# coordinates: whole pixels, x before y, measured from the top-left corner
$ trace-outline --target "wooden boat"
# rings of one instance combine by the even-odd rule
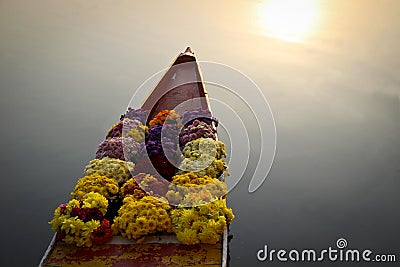
[[[228,232],[225,228],[221,242],[214,244],[204,244],[188,245],[180,244],[175,235],[170,234],[146,236],[140,243],[115,235],[108,243],[87,248],[82,248],[56,241],[56,234],[53,238],[39,265],[40,267],[71,266],[227,266],[228,252]],[[183,103],[183,107],[194,109],[198,108],[210,110],[207,93],[196,57],[189,47],[179,55],[144,102],[142,108],[150,111],[149,119],[160,111],[166,109],[173,109]]]

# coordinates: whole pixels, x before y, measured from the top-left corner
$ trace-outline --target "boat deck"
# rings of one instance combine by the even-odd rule
[[[126,239],[120,236],[115,236],[109,243],[102,245],[97,245],[90,248],[81,248],[60,242],[52,241],[53,246],[50,247],[39,266],[50,267],[97,266],[112,266],[116,267],[121,266],[190,266],[226,266],[227,244],[227,231],[225,231],[222,242],[215,244],[208,244],[186,245],[178,243],[174,235],[157,235],[149,236],[141,243]]]

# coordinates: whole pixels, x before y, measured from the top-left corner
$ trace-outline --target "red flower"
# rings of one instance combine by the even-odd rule
[[[61,231],[60,231],[56,233],[56,241],[62,241],[65,237],[66,236],[65,232]]]
[[[112,235],[112,231],[111,229],[109,220],[105,219],[104,218],[101,222],[101,226],[96,230],[93,233],[92,239],[95,244],[103,244],[107,242],[111,239]]]

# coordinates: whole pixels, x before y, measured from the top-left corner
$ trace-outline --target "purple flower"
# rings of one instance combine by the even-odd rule
[[[99,146],[96,154],[96,158],[100,159],[104,157],[117,158],[117,159],[131,161],[136,162],[139,153],[143,144],[136,142],[133,138],[115,137],[108,140],[103,141]]]
[[[182,124],[185,125],[186,125],[192,122],[192,121],[196,119],[203,122],[207,123],[207,124],[211,125],[213,120],[215,120],[212,116],[211,112],[207,109],[204,110],[199,108],[194,110],[184,112],[182,119]]]
[[[195,140],[199,138],[211,138],[215,140],[216,140],[216,131],[213,127],[202,121],[195,119],[194,121],[185,128],[184,128],[180,134],[179,143],[180,143],[180,147],[182,147],[187,143],[191,141]]]
[[[83,208],[85,215],[85,221],[94,220],[101,220],[103,217],[103,215],[101,211],[97,208],[85,208],[84,210]]]
[[[59,206],[60,210],[60,214],[63,214],[67,206],[67,205],[65,202],[64,204],[60,204]]]
[[[120,118],[121,122],[124,118],[128,118],[132,120],[139,120],[144,126],[146,123],[149,115],[149,111],[148,110],[138,109],[134,109],[130,107],[129,107],[126,113],[122,115],[121,116]]]

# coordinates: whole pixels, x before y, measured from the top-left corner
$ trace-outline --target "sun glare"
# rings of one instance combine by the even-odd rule
[[[266,0],[260,9],[260,22],[263,29],[263,33],[268,36],[292,42],[302,42],[310,33],[316,21],[317,9],[315,0]]]

